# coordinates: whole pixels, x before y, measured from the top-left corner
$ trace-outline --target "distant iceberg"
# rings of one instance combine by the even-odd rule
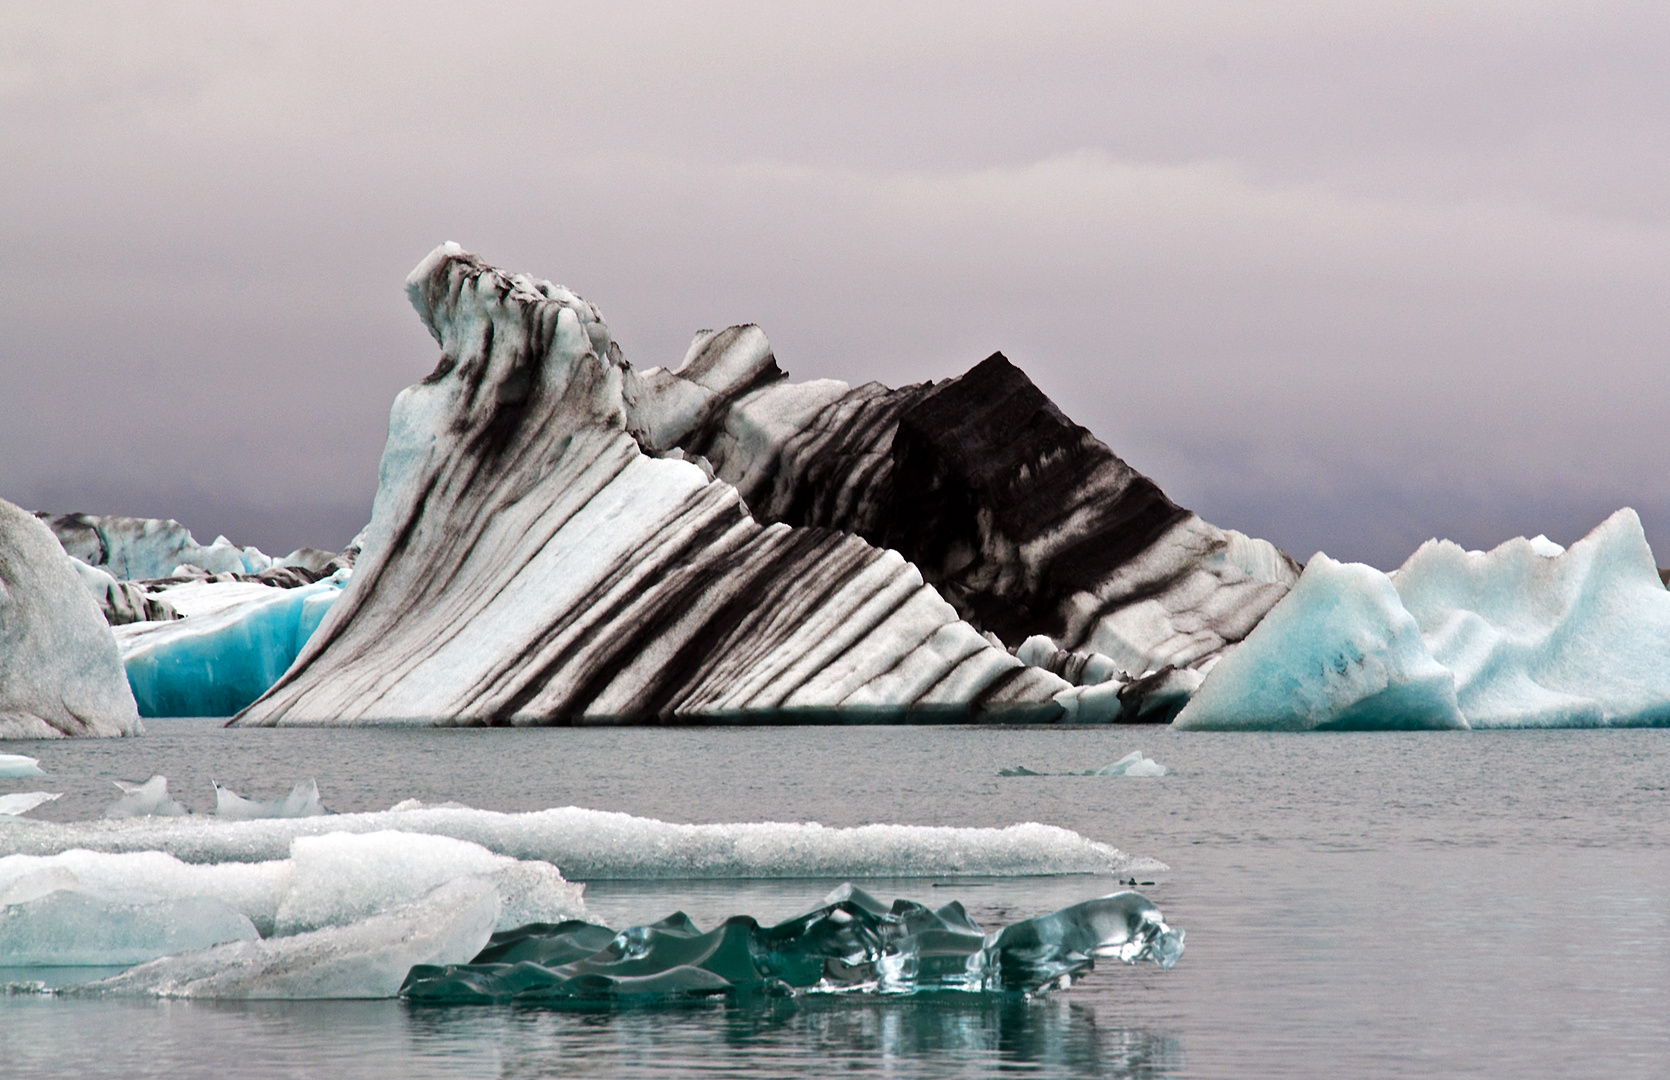
[[[1158,777],[1168,775],[1169,770],[1165,766],[1150,758],[1145,757],[1141,751],[1137,749],[1116,761],[1094,771],[1089,775],[1117,777]]]
[[[1308,564],[1298,584],[1238,648],[1216,665],[1175,722],[1178,728],[1277,729],[1592,726],[1636,726],[1670,724],[1670,600],[1635,512],[1621,509],[1567,551],[1543,538],[1510,540],[1489,552],[1469,552],[1448,541],[1429,541],[1391,576],[1358,564],[1340,564],[1320,554]]]
[[[116,736],[138,734],[143,730],[109,627],[75,568],[45,524],[12,504],[0,499],[0,738],[59,738],[67,736]]]

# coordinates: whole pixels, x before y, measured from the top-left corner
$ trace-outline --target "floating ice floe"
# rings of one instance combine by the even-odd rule
[[[139,733],[143,729],[108,625],[65,552],[44,524],[9,502],[0,499],[0,738],[56,738],[68,736],[119,736]]]
[[[60,992],[77,996],[131,996],[263,1000],[386,998],[395,996],[409,971],[416,965],[457,963],[478,951],[488,940],[499,919],[500,900],[492,884],[474,876],[449,881],[419,899],[350,924],[282,938],[245,940],[163,957],[110,978]]]
[[[62,793],[50,793],[42,791],[20,792],[0,795],[0,816],[16,816],[28,813],[46,803],[60,798]]]
[[[1152,759],[1145,757],[1139,749],[1126,755],[1119,760],[1094,771],[1089,775],[1117,777],[1156,777],[1168,775],[1168,771],[1165,766]]]
[[[342,591],[352,572],[346,567],[312,584],[283,588],[252,581],[188,581],[162,589],[154,595],[182,617],[174,620],[136,622],[113,629],[140,714],[147,717],[231,716],[263,694],[293,662]]]
[[[1308,564],[1298,584],[1237,649],[1216,665],[1176,721],[1176,727],[1281,729],[1660,725],[1670,722],[1670,600],[1636,514],[1626,507],[1567,550],[1545,540],[1515,539],[1487,552],[1466,551],[1448,541],[1428,541],[1393,575],[1319,555]]]
[[[546,724],[650,720],[905,721],[916,719],[1110,720],[1134,705],[1114,687],[1072,686],[1058,673],[1017,659],[1003,644],[1044,633],[1100,660],[1068,664],[1082,677],[1197,666],[1245,633],[1296,579],[1297,566],[1269,544],[1215,528],[1181,508],[1061,412],[1000,354],[955,380],[900,389],[788,383],[758,326],[701,333],[678,371],[628,366],[596,307],[557,285],[499,271],[450,243],[434,250],[408,277],[408,295],[442,350],[435,372],[397,397],[357,576],[279,681],[238,717],[238,724]]]
[[[287,796],[273,800],[254,800],[244,798],[218,783],[214,784],[216,796],[216,817],[228,820],[246,820],[280,818],[297,818],[324,815],[330,813],[321,802],[316,780],[310,779],[297,784]]]
[[[1067,986],[1091,972],[1097,958],[1152,962],[1168,970],[1183,953],[1184,931],[1167,927],[1160,912],[1140,894],[1126,891],[1086,902],[985,933],[956,901],[935,910],[902,898],[887,906],[849,883],[832,892],[818,909],[766,928],[748,916],[733,916],[706,933],[680,912],[656,923],[620,931],[578,921],[500,933],[468,964],[414,967],[401,989],[402,997],[429,1003],[508,1003],[563,1006],[664,1002],[749,993],[794,995],[872,993],[894,995],[931,992],[1034,994]]]
[[[78,849],[47,857],[16,855],[0,858],[0,966],[115,966],[229,942],[304,936],[329,928],[348,927],[419,901],[452,882],[481,882],[493,897],[493,914],[487,930],[582,917],[581,886],[570,884],[549,862],[516,860],[452,838],[387,832],[362,835],[336,834],[295,839],[287,859],[252,863],[188,864],[162,852],[98,853]]]
[[[0,818],[0,853],[55,854],[77,848],[105,852],[164,851],[190,863],[256,862],[286,858],[295,837],[392,830],[457,838],[518,859],[551,861],[572,880],[1008,876],[1082,873],[1121,874],[1165,869],[1163,865],[1057,827],[1028,822],[999,829],[890,825],[832,828],[815,823],[675,824],[618,813],[572,807],[525,813],[506,813],[457,806],[269,820],[224,821],[203,817],[62,823]]]
[[[170,797],[167,777],[157,775],[143,782],[117,781],[112,782],[124,795],[105,809],[104,817],[108,819],[159,817],[179,817],[189,813],[187,808]]]
[[[48,775],[39,768],[38,759],[20,754],[0,754],[0,778],[21,778],[42,777]]]

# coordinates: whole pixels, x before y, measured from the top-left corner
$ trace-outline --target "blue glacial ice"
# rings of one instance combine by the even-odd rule
[[[1067,987],[1090,972],[1097,958],[1152,962],[1168,970],[1183,952],[1184,932],[1167,926],[1158,910],[1138,893],[1123,892],[1091,900],[992,932],[983,931],[957,901],[935,909],[902,898],[887,906],[849,883],[832,892],[817,909],[770,927],[736,915],[704,933],[682,912],[650,925],[619,931],[577,921],[500,933],[470,964],[415,967],[400,991],[410,1000],[434,1003],[506,1003],[563,1007],[674,1002],[724,995],[901,994],[932,992],[1034,994]]]
[[[1391,576],[1358,564],[1340,564],[1320,554],[1308,564],[1298,584],[1234,652],[1219,662],[1175,722],[1180,728],[1248,728],[1298,730],[1347,728],[1626,726],[1670,724],[1670,601],[1636,513],[1626,507],[1567,550],[1543,538],[1511,540],[1488,552],[1467,551],[1448,541],[1429,541]]]
[[[45,772],[39,768],[38,759],[21,754],[0,754],[0,778],[26,778],[47,776]]]
[[[231,716],[263,694],[290,666],[340,594],[352,571],[344,568],[312,584],[293,588],[281,588],[255,582],[192,581],[169,587],[156,594],[182,616],[179,620],[138,622],[113,628],[141,716]]]

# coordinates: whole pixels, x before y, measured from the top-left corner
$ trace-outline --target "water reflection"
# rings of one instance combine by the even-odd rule
[[[481,1038],[495,1041],[501,1077],[644,1076],[686,1072],[717,1076],[803,1075],[827,1071],[849,1076],[971,1076],[1040,1071],[1049,1075],[1142,1078],[1176,1076],[1185,1064],[1180,1041],[1163,1033],[1104,1025],[1093,1008],[1063,1000],[971,1000],[958,994],[936,998],[867,999],[799,998],[749,1004],[580,1014],[520,1008],[410,1008],[409,1020],[416,1042],[455,1045]]]

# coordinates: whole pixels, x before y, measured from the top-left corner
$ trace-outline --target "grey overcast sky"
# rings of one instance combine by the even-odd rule
[[[955,375],[1000,348],[1076,419],[1208,520],[1270,538],[1303,560],[1316,551],[1391,567],[1434,534],[1477,547],[1540,531],[1568,544],[1618,506],[1635,506],[1670,563],[1670,491],[1664,436],[1670,377],[1670,5],[1647,3],[1304,2],[675,4],[599,3],[8,3],[0,15],[0,495],[29,508],[169,516],[272,552],[343,545],[367,518],[391,398],[430,370],[436,350],[403,298],[403,276],[438,241],[453,239],[498,265],[562,282],[599,305],[635,365],[676,364],[697,328],[758,321],[792,376],[906,382]]]

